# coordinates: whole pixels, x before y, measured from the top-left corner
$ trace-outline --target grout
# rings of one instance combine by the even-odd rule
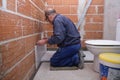
[[[44,4],[43,0],[41,0],[42,3],[45,7],[45,2]]]
[[[45,12],[37,6],[32,0],[29,0],[31,3],[33,5],[40,11],[43,13]]]
[[[20,13],[14,12],[10,10],[5,10],[7,9],[0,8],[0,10],[5,12],[13,14],[21,17],[35,21],[42,23],[46,23],[43,21],[41,21],[37,19],[35,19],[31,17],[24,15]]]
[[[25,57],[27,57],[33,53],[34,51],[34,49],[32,50],[25,56],[13,66],[6,71],[7,72],[2,73],[2,78],[10,72],[17,66],[25,59],[27,58]],[[1,77],[0,76],[0,78],[1,78]]]
[[[0,41],[0,45],[2,45],[10,42],[17,41],[17,40],[29,37],[34,36],[39,34],[41,33],[34,33],[36,34],[31,34],[26,36],[22,36],[17,38],[10,39],[5,41]]]

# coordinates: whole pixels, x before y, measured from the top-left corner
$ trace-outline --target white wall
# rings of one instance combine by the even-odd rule
[[[116,30],[116,26],[117,20],[120,16],[120,0],[105,0],[104,14],[104,28],[103,39],[108,39],[115,40]]]

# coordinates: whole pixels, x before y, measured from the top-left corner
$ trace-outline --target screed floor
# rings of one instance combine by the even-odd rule
[[[51,71],[50,69],[50,65],[49,60],[51,56],[52,56],[54,52],[53,51],[49,51],[43,56],[42,61],[42,63],[36,74],[33,79],[34,80],[99,80],[99,73],[95,72],[93,69],[93,62],[92,63],[91,61],[93,61],[93,56],[89,51],[84,51],[85,55],[86,55],[85,60],[86,61],[90,61],[90,62],[85,62],[85,64],[84,69],[80,70],[82,69],[74,70],[63,70]]]
[[[99,73],[93,71],[93,63],[85,63],[85,65],[84,69],[80,70],[82,69],[74,70],[62,70],[52,71],[50,70],[50,66],[49,62],[43,62],[38,71],[33,80],[99,80]]]

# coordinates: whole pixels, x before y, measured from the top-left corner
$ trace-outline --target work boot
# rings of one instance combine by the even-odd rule
[[[80,63],[78,65],[79,68],[82,69],[84,68],[84,61],[85,53],[84,55],[83,50],[79,50],[78,56],[79,54]]]

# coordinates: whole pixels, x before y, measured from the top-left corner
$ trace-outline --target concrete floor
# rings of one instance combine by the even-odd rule
[[[99,80],[99,73],[95,72],[93,69],[93,61],[92,63],[94,56],[88,51],[84,51],[85,56],[86,54],[85,61],[86,61],[85,64],[84,69],[80,70],[82,69],[74,70],[63,70],[51,71],[50,69],[50,65],[49,61],[51,56],[53,55],[55,51],[48,51],[42,58],[42,63],[39,69],[38,70],[38,71],[34,77],[34,79],[32,80]],[[89,61],[91,62],[86,62]]]
[[[85,63],[85,65],[84,69],[80,70],[82,69],[74,70],[62,70],[52,71],[50,70],[50,66],[49,62],[43,62],[35,76],[33,80],[99,80],[99,73],[95,72],[94,73],[93,67],[93,63]]]

